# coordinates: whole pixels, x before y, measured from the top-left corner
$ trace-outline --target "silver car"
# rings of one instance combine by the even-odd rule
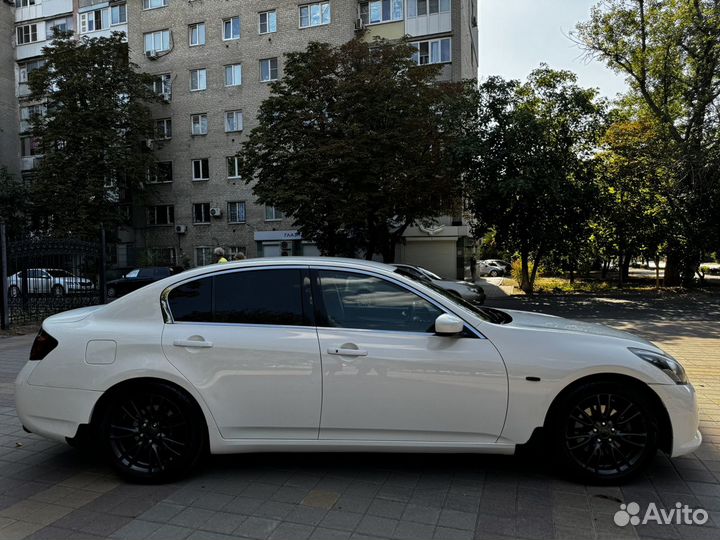
[[[51,294],[55,296],[63,296],[67,294],[73,294],[92,291],[94,288],[94,283],[89,279],[77,276],[65,270],[59,269],[41,269],[36,268],[27,270],[27,286],[29,294]],[[8,277],[8,295],[12,298],[18,297],[22,294],[23,284],[23,276],[22,271],[13,274]]]
[[[429,282],[433,285],[465,300],[481,306],[485,301],[486,297],[484,290],[480,286],[470,282],[446,280],[434,273],[422,267],[405,264],[393,264],[399,273],[416,280]]]

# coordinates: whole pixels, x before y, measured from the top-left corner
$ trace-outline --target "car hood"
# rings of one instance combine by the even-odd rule
[[[545,330],[576,334],[585,334],[597,336],[612,337],[632,341],[656,348],[652,343],[645,339],[629,333],[611,328],[601,324],[581,321],[543,314],[523,311],[509,310],[502,310],[509,314],[513,320],[507,325],[512,327],[525,328],[535,330]]]
[[[76,322],[85,318],[95,311],[104,307],[104,305],[94,305],[65,311],[51,316],[44,320],[47,322],[58,323]]]

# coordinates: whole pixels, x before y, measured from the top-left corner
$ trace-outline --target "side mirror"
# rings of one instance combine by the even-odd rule
[[[442,314],[436,318],[435,325],[435,330],[436,334],[445,336],[456,335],[460,333],[464,330],[464,322],[456,316],[447,314]]]

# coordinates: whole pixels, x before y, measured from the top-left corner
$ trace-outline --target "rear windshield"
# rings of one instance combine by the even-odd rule
[[[512,317],[505,312],[494,308],[479,306],[473,304],[456,295],[455,295],[427,280],[418,280],[423,284],[452,302],[459,305],[485,321],[496,324],[506,324],[512,322]],[[408,277],[408,273],[398,269],[396,273]]]

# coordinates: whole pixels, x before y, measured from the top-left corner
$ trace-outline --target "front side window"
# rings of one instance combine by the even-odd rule
[[[194,181],[209,180],[209,159],[205,158],[200,159],[196,159],[192,160],[192,178]]]
[[[199,91],[206,90],[207,86],[207,70],[203,68],[198,69],[190,70],[190,91]]]
[[[168,5],[168,0],[143,0],[143,9],[147,10],[150,9],[155,9],[164,7]]]
[[[242,64],[233,64],[225,66],[225,86],[237,86],[241,85],[242,81]]]
[[[244,201],[232,201],[227,203],[227,218],[229,223],[244,223],[246,220],[246,206]]]
[[[125,3],[120,5],[113,6],[110,8],[111,16],[111,25],[117,25],[127,23],[127,7]]]
[[[191,116],[191,131],[192,135],[207,135],[208,131],[208,121],[206,112],[205,113],[197,114]]]
[[[38,41],[37,24],[30,24],[26,25],[17,27],[17,44],[20,45],[34,42]]]
[[[174,320],[178,322],[213,322],[230,324],[299,325],[311,324],[303,309],[303,280],[302,271],[298,269],[269,269],[226,273],[203,278],[186,283],[172,289],[168,296],[168,304]]]
[[[192,205],[193,215],[193,224],[206,224],[210,223],[210,203],[196,203]]]
[[[189,26],[189,46],[198,46],[205,45],[206,40],[205,35],[205,23],[197,23]]]
[[[402,286],[380,278],[364,274],[330,270],[317,270],[322,300],[325,306],[326,318],[325,324],[331,327],[374,330],[425,333],[434,333],[435,319],[444,312],[428,301]]]
[[[273,33],[277,31],[277,15],[275,10],[268,11],[259,13],[259,34]]]
[[[240,158],[236,156],[231,156],[227,158],[227,165],[228,173],[227,171],[228,178],[235,179],[240,178]]]
[[[240,38],[240,20],[239,16],[238,16],[223,20],[223,40],[234,40]]]
[[[144,34],[144,49],[146,53],[156,53],[170,50],[170,30],[161,30]]]
[[[305,5],[299,7],[299,24],[300,28],[312,27],[331,24],[331,17],[330,2],[321,2]]]
[[[267,82],[277,80],[278,76],[278,58],[261,59],[260,62],[261,82]]]
[[[226,111],[225,116],[225,132],[235,132],[242,131],[243,127],[243,118],[242,111]]]

